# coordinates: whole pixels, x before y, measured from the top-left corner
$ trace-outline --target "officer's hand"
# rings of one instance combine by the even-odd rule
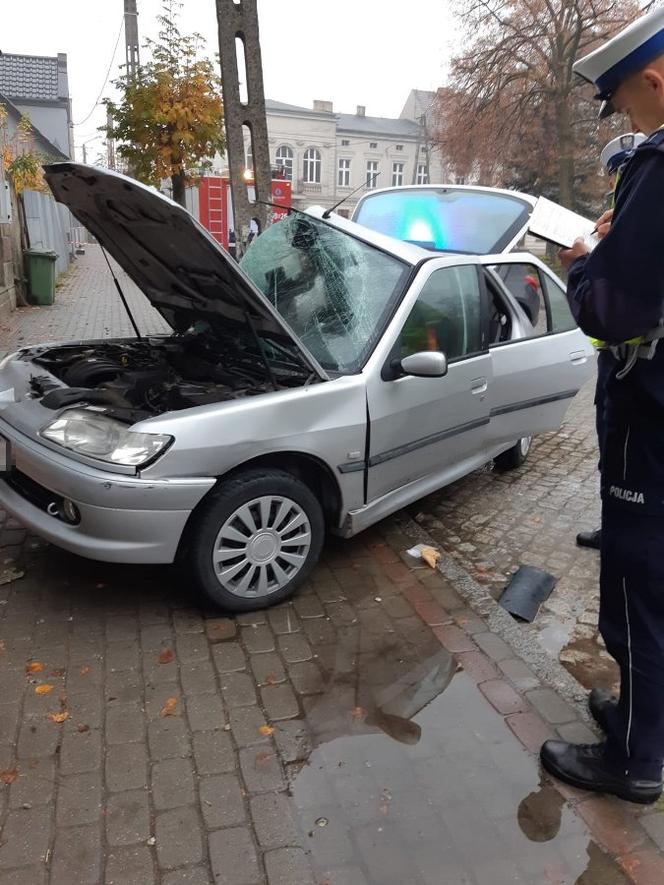
[[[577,238],[571,249],[561,249],[558,253],[558,257],[565,270],[568,270],[571,265],[576,259],[585,255],[589,254],[590,250],[583,238]]]
[[[613,209],[609,209],[602,214],[596,223],[596,235],[601,240],[608,232],[610,228],[614,211]]]

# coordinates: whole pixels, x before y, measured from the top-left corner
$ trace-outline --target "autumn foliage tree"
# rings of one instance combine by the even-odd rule
[[[173,199],[184,206],[186,181],[196,171],[209,165],[209,158],[225,147],[223,128],[223,105],[221,97],[221,82],[210,60],[199,57],[204,41],[200,34],[182,35],[177,24],[178,4],[169,0],[158,19],[161,28],[157,40],[148,40],[146,46],[152,58],[140,68],[134,77],[127,70],[114,84],[121,94],[120,101],[106,100],[112,122],[106,131],[107,137],[116,139],[118,154],[125,159],[133,175],[147,184],[157,185],[164,179],[171,179]]]
[[[458,176],[473,175],[489,183],[535,191],[581,211],[591,212],[599,208],[599,197],[605,185],[599,175],[599,150],[615,128],[616,122],[600,125],[597,119],[598,103],[593,100],[593,88],[573,74],[573,61],[592,50],[639,14],[638,0],[470,0],[458,0],[459,19],[464,37],[463,51],[452,61],[450,87],[439,91],[437,112],[439,145]]]

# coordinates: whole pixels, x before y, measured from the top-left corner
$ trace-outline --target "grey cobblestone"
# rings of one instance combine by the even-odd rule
[[[208,694],[217,691],[217,686],[215,672],[211,663],[207,661],[200,661],[200,662],[184,664],[181,668],[180,675],[183,690],[186,695]]]
[[[285,681],[286,677],[282,662],[277,654],[273,653],[253,654],[250,659],[251,666],[255,680],[258,685],[273,685]]]
[[[145,741],[145,726],[144,715],[140,707],[136,704],[114,704],[108,707],[106,718],[106,740],[109,745]]]
[[[249,830],[245,828],[233,828],[218,831],[209,836],[209,850],[212,869],[215,885],[260,885],[262,878],[254,845]]]
[[[50,883],[54,885],[98,885],[101,874],[101,839],[99,825],[59,828],[56,835],[53,853],[53,862]]]
[[[148,686],[146,692],[145,711],[149,719],[155,719],[162,716],[162,711],[167,703],[174,699],[176,704],[169,715],[179,716],[183,714],[184,710],[184,706],[182,696],[177,686],[169,683],[164,685]]]
[[[199,864],[203,858],[203,847],[201,831],[198,816],[194,809],[190,807],[183,807],[157,815],[156,823],[156,845],[158,861],[161,869],[169,869],[190,864]]]
[[[101,773],[97,772],[68,776],[59,778],[56,818],[58,826],[71,826],[99,822],[101,813],[102,795]]]
[[[268,625],[264,624],[241,628],[241,638],[249,654],[255,654],[274,651],[275,645],[275,640],[273,634]]]
[[[249,675],[245,673],[235,672],[237,673],[226,673],[220,678],[223,697],[226,704],[229,708],[248,706],[252,705],[256,703],[256,695],[253,681]]]
[[[154,806],[156,810],[166,810],[193,803],[195,799],[194,782],[192,767],[190,761],[185,759],[172,759],[154,764],[152,768],[152,790]]]
[[[273,721],[295,718],[299,715],[300,711],[296,696],[291,688],[288,684],[263,687],[261,690],[262,701],[269,719]]]
[[[548,722],[556,725],[570,722],[576,719],[577,713],[551,689],[544,688],[530,691],[526,695],[528,700]]]
[[[212,730],[221,728],[227,723],[221,699],[215,695],[206,695],[204,696],[188,697],[186,703],[186,710],[191,730],[196,731]]]
[[[46,885],[47,869],[44,864],[37,866],[33,866],[16,869],[4,872],[0,869],[0,885]]]
[[[246,708],[238,708],[231,711],[230,716],[230,722],[231,732],[236,743],[240,747],[248,747],[268,742],[268,738],[260,732],[261,727],[266,726],[265,715],[256,707],[250,707]]]
[[[11,808],[19,808],[25,805],[33,806],[46,805],[53,801],[55,793],[55,759],[50,757],[27,760],[18,767],[18,776],[9,789],[9,803]]]
[[[206,868],[200,867],[188,867],[188,868],[175,871],[164,876],[161,881],[161,885],[211,885],[212,880]]]
[[[42,719],[25,719],[20,729],[17,749],[18,759],[26,759],[44,756],[52,756],[55,752],[61,738],[60,727],[46,718]]]
[[[301,634],[281,635],[278,641],[281,654],[288,663],[296,663],[313,659],[313,653],[307,639]]]
[[[274,737],[282,759],[287,763],[303,761],[309,758],[312,748],[312,744],[309,727],[304,720],[282,721],[275,730]]]
[[[157,761],[173,757],[183,757],[189,755],[191,751],[189,735],[186,725],[182,717],[165,717],[151,721],[148,730],[148,742],[152,761]]]
[[[17,809],[9,812],[3,827],[3,840],[0,846],[0,871],[18,867],[38,864],[43,861],[49,846],[51,832],[52,810],[45,805],[37,808],[27,809]]]
[[[133,640],[122,640],[124,641],[109,642],[106,649],[105,661],[107,669],[118,671],[137,669],[139,665],[139,648],[137,643]]]
[[[154,885],[154,865],[150,849],[144,846],[134,846],[130,847],[119,847],[112,850],[108,857],[105,876],[104,885]]]
[[[268,611],[268,620],[273,631],[277,635],[296,633],[300,628],[299,620],[292,604],[287,603],[280,606],[276,606]]]
[[[194,734],[194,753],[198,774],[214,774],[228,772],[234,769],[236,762],[231,740],[229,733],[225,731],[207,731]]]
[[[111,846],[128,845],[147,841],[150,835],[150,816],[147,790],[134,790],[112,795],[109,799],[106,809],[106,833],[108,842]]]
[[[220,674],[224,674],[246,669],[246,659],[242,648],[237,642],[225,642],[218,645],[213,646],[213,656],[216,668]]]
[[[227,774],[203,778],[200,782],[200,801],[204,819],[208,828],[213,829],[238,825],[244,822],[246,817],[242,786],[236,774]]]
[[[268,852],[265,857],[265,862],[269,885],[315,885],[312,871],[304,851],[294,848],[284,848],[274,851]]]
[[[209,660],[209,647],[207,637],[202,633],[197,633],[178,634],[176,643],[178,658],[181,663],[189,663]]]
[[[299,694],[306,695],[316,694],[322,692],[325,686],[325,680],[318,666],[312,660],[290,665],[289,670],[289,677],[295,689]]]
[[[112,792],[118,792],[147,787],[147,753],[145,743],[114,746],[108,749],[106,757],[105,773],[107,788]]]
[[[277,793],[257,796],[251,799],[250,812],[259,844],[264,849],[268,849],[289,846],[295,846],[299,844],[300,836],[290,801],[285,794]]]
[[[240,750],[240,764],[245,783],[249,792],[254,793],[277,791],[285,789],[285,783],[278,757],[273,747],[269,745],[265,747],[245,748]]]
[[[227,641],[235,638],[237,634],[237,626],[234,620],[227,618],[211,618],[206,621],[206,633],[211,643],[217,643]]]

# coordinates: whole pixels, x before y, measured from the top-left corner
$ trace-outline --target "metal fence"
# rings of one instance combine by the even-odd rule
[[[24,191],[23,196],[30,248],[51,250],[57,253],[56,269],[57,275],[67,270],[76,245],[80,242],[81,232],[86,233],[65,207],[59,204],[48,194],[32,191]]]

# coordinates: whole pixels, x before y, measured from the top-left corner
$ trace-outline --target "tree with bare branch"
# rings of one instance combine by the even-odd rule
[[[598,152],[604,136],[610,137],[612,124],[599,126],[592,86],[583,84],[572,71],[574,61],[602,43],[640,13],[638,0],[470,0],[456,0],[464,39],[463,51],[452,61],[451,86],[438,92],[438,141],[452,168],[460,177],[472,174],[486,182],[539,191],[567,206],[588,212],[596,209],[603,184],[598,175]]]

